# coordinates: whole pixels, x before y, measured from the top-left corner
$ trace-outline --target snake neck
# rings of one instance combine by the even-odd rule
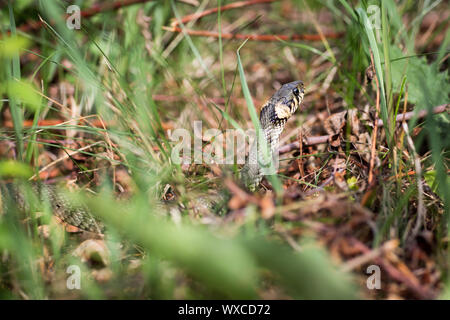
[[[276,174],[275,166],[277,162],[276,155],[279,145],[279,139],[282,131],[283,131],[286,121],[282,120],[275,124],[267,120],[262,112],[260,119],[261,129],[260,141],[256,136],[252,144],[245,164],[241,171],[241,180],[246,187],[251,191],[255,191],[265,175],[271,175]]]

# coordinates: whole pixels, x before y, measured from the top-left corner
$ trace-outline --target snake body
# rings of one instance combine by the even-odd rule
[[[265,173],[261,164],[264,158],[263,152],[264,148],[260,147],[261,143],[267,143],[268,156],[272,157],[278,147],[279,139],[287,121],[297,109],[303,100],[304,92],[304,87],[302,81],[295,81],[283,85],[262,107],[259,120],[263,138],[260,143],[256,140],[252,145],[244,166],[241,171],[241,179],[244,185],[251,191],[255,190],[262,180]],[[0,183],[0,213],[5,212],[12,206],[16,206],[19,210],[26,211],[31,210],[30,205],[30,196],[35,199],[38,203],[47,203],[51,208],[52,212],[64,222],[84,230],[96,233],[102,233],[103,229],[103,225],[96,219],[92,215],[87,207],[82,204],[75,204],[67,195],[67,194],[54,185],[45,184],[40,182],[32,182],[28,186],[17,183]]]
[[[66,192],[54,185],[49,184],[45,184],[41,182],[32,182],[27,185],[17,182],[11,183],[0,183],[0,212],[6,212],[14,206],[21,211],[27,211],[31,210],[30,203],[48,204],[55,215],[67,224],[77,227],[82,230],[97,233],[102,233],[103,229],[103,224],[93,217],[88,208],[83,204],[74,202],[73,199],[68,197]]]
[[[263,139],[259,141],[256,138],[250,149],[249,155],[241,172],[241,179],[244,184],[249,190],[254,191],[261,181],[264,175],[263,164],[267,163],[268,159],[264,157],[264,149],[261,143],[266,143],[269,158],[273,158],[278,147],[279,143],[279,139],[287,121],[295,112],[303,101],[304,93],[304,86],[302,81],[294,81],[283,85],[262,107],[259,120]]]

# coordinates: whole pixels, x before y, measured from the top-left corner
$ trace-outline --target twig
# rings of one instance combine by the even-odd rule
[[[215,8],[214,8],[206,10],[202,12],[189,15],[188,15],[184,17],[179,20],[175,20],[171,23],[171,27],[176,27],[181,23],[185,24],[186,23],[192,20],[197,20],[203,17],[211,14],[216,13],[219,11],[219,7]],[[277,1],[279,0],[249,0],[247,1],[239,1],[226,5],[220,7],[220,11],[222,12],[228,10],[239,8],[251,5],[256,4],[268,3]]]
[[[316,34],[296,34],[288,36],[289,35],[266,35],[244,34],[222,33],[221,35],[223,39],[235,39],[246,40],[246,39],[258,41],[277,41],[281,40],[288,41],[296,41],[300,40],[309,41],[321,41],[322,39],[320,35]],[[197,36],[219,38],[219,34],[218,32],[203,30],[182,29],[178,27],[167,27],[163,26],[162,28],[167,31],[171,32],[175,32],[179,33],[184,32],[189,35],[193,36]],[[338,33],[330,33],[324,34],[324,37],[330,39],[336,39],[340,38],[345,34],[342,32]]]
[[[416,113],[415,111],[411,111],[409,112],[403,113],[396,116],[396,122],[401,122],[404,120],[409,120],[414,117]],[[444,104],[433,108],[432,111],[433,114],[437,114],[445,112],[446,110],[450,105],[450,104]],[[426,110],[422,110],[417,113],[417,118],[423,118],[427,115],[428,111]],[[382,119],[378,119],[377,122],[378,126],[382,126],[384,125]]]
[[[303,144],[301,143],[300,142],[303,141],[303,130],[300,130],[297,141],[299,142],[299,148],[300,154],[300,155],[296,161],[300,174],[300,180],[303,180],[305,176],[305,174],[303,166]]]
[[[367,252],[363,252],[363,254],[352,259],[348,261],[342,266],[341,270],[345,272],[351,271],[379,257],[388,251],[391,251],[398,247],[399,240],[395,239],[386,242],[381,246]]]
[[[97,4],[95,4],[91,7],[85,10],[80,11],[80,17],[88,18],[102,12],[107,11],[115,10],[132,5],[147,2],[154,1],[156,0],[120,0],[113,2],[107,1]],[[27,32],[41,28],[45,22],[41,21],[34,20],[29,22],[17,28],[23,32]],[[67,15],[64,16],[67,17]]]
[[[321,28],[313,14],[309,6],[307,1],[303,1],[303,5],[305,10],[306,10],[307,15],[312,19],[310,19],[315,28],[318,33],[319,38],[322,42],[330,56],[331,56],[332,61],[336,62],[336,59],[332,50],[327,40],[327,37],[323,32]]]
[[[327,143],[329,140],[331,136],[329,135],[325,135],[323,136],[318,136],[306,137],[304,143],[307,146],[315,145],[320,144]],[[299,141],[295,141],[295,142],[281,146],[278,150],[279,154],[282,154],[290,152],[294,150],[298,150],[300,146]]]
[[[121,8],[124,7],[136,4],[143,3],[151,1],[155,1],[153,0],[121,0],[113,2],[103,1],[102,3],[96,4],[89,8],[80,12],[80,13],[82,17],[91,17],[97,14],[105,11],[116,10]]]
[[[71,153],[67,153],[63,156],[53,161],[39,170],[39,174],[40,174],[48,169],[54,165],[80,152],[90,148],[99,144],[104,143],[103,141],[97,141],[92,144],[88,145],[76,150],[70,150]],[[37,176],[37,174],[35,174],[30,178],[29,179],[30,181],[34,180]]]
[[[320,192],[324,190],[324,186],[325,187],[331,183],[335,178],[335,173],[333,172],[323,183],[316,188],[314,188],[304,192],[304,196],[310,196],[318,192]]]

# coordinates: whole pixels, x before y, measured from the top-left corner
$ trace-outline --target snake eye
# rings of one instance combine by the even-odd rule
[[[293,90],[293,94],[296,96],[300,95],[299,94],[299,90],[298,87],[295,87]]]

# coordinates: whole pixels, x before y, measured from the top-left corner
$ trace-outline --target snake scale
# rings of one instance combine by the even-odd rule
[[[87,207],[83,204],[75,203],[72,199],[68,197],[66,192],[54,185],[49,184],[45,184],[41,182],[33,182],[26,185],[16,182],[11,183],[0,183],[0,208],[2,212],[6,212],[10,207],[15,206],[22,211],[26,211],[30,210],[30,197],[42,205],[48,203],[54,215],[55,215],[67,224],[77,227],[83,230],[100,234],[103,230],[103,224],[94,218]]]
[[[86,231],[97,233],[102,233],[103,229],[103,225],[96,219],[92,215],[87,207],[82,204],[76,204],[67,197],[66,193],[60,190],[56,186],[33,181],[28,188],[14,182],[15,183],[0,183],[0,213],[5,212],[12,206],[16,206],[18,209],[23,211],[30,210],[30,203],[26,200],[33,196],[39,203],[48,203],[54,215],[66,223],[74,226]],[[287,121],[294,113],[302,102],[304,95],[304,86],[302,81],[294,81],[283,85],[275,93],[262,107],[259,120],[263,138],[267,144],[269,156],[273,156],[278,147],[279,139]],[[243,185],[251,191],[255,190],[263,178],[264,174],[260,164],[263,157],[262,152],[263,148],[258,148],[256,141],[251,146],[250,151],[240,175]]]

